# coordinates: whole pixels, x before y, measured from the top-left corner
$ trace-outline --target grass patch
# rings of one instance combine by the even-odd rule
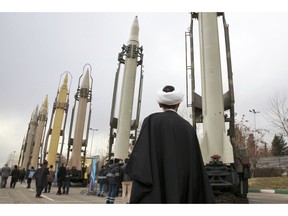
[[[248,180],[249,188],[250,189],[268,189],[275,190],[280,189],[278,190],[288,189],[288,177],[262,177],[260,178],[251,178]]]

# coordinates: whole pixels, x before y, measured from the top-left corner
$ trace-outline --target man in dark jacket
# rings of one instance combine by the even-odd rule
[[[16,184],[19,179],[20,175],[20,170],[19,170],[17,165],[14,165],[14,169],[12,170],[11,175],[10,188],[15,188]]]
[[[178,108],[183,99],[184,94],[176,88],[172,86],[166,86],[157,92],[157,101],[164,112],[155,113],[150,115],[144,119],[140,133],[133,150],[126,168],[128,174],[133,180],[130,203],[214,203],[214,196],[204,165],[196,132],[192,125],[187,121],[177,114]]]
[[[26,169],[24,168],[21,170],[20,171],[19,180],[22,185],[22,182],[26,183],[25,182],[26,173]]]
[[[130,201],[132,186],[132,180],[126,172],[126,167],[129,159],[127,157],[125,160],[125,164],[121,167],[122,171],[122,203],[124,204],[128,204]]]
[[[37,169],[34,175],[36,182],[36,193],[35,197],[37,198],[41,198],[41,195],[44,188],[47,183],[49,172],[48,166],[48,162],[45,160],[40,168]]]
[[[72,176],[72,171],[69,166],[66,166],[66,171],[65,178],[63,184],[63,189],[62,194],[64,194],[68,195],[69,193],[70,183]]]
[[[121,182],[121,170],[120,163],[119,165],[120,159],[115,158],[117,159],[114,159],[114,163],[109,166],[107,176],[107,180],[109,183],[109,189],[108,196],[106,202],[106,204],[114,204],[115,198],[117,196]]]
[[[42,193],[48,193],[46,192],[50,193],[50,192],[52,185],[53,180],[54,182],[55,175],[55,171],[53,169],[53,165],[50,165],[49,168],[49,173],[47,183],[44,188],[44,192]]]
[[[108,183],[107,178],[107,170],[104,165],[102,165],[97,178],[97,182],[99,185],[98,197],[99,196],[104,197],[105,184],[106,185]]]
[[[56,195],[61,195],[61,189],[63,185],[63,183],[65,179],[66,173],[66,169],[63,163],[59,168],[58,172],[57,173],[57,183],[58,189]]]

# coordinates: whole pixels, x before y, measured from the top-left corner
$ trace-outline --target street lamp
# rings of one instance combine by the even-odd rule
[[[93,131],[92,132],[92,136],[90,150],[90,159],[92,156],[92,148],[93,144],[94,132],[98,131],[98,129],[89,128],[89,130]]]
[[[11,153],[10,156],[10,163],[9,161],[10,165],[9,163],[10,167],[13,167],[15,165],[14,160],[15,155],[16,151],[13,151],[12,155]]]
[[[250,110],[248,111],[254,114],[254,138],[255,142],[254,140],[255,144],[255,157],[256,155],[257,150],[256,137],[256,114],[260,113],[260,111],[255,111],[255,109]]]

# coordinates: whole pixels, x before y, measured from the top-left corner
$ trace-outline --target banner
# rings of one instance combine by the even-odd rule
[[[97,161],[96,156],[93,156],[92,161],[91,167],[90,178],[90,192],[93,192],[94,190],[95,181],[96,171],[96,163]]]

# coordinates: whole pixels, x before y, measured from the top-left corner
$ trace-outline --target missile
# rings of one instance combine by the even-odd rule
[[[81,151],[83,140],[84,127],[86,115],[88,101],[90,84],[89,83],[89,70],[87,69],[80,87],[80,91],[79,98],[77,115],[75,124],[74,137],[72,147],[73,145],[71,157],[68,163],[68,166],[71,167],[75,166],[77,170],[81,170]]]
[[[40,147],[41,147],[43,142],[42,142],[44,134],[47,121],[48,105],[48,97],[47,95],[44,101],[40,110],[38,119],[38,123],[35,134],[34,144],[32,152],[31,164],[29,165],[36,167],[38,167],[39,163],[39,157]]]
[[[29,168],[30,162],[31,153],[33,145],[34,140],[35,132],[37,126],[38,108],[38,104],[32,114],[31,119],[29,124],[28,129],[26,140],[25,148],[24,151],[22,167],[26,169],[26,170]]]
[[[55,99],[52,115],[51,122],[51,124],[53,120],[53,126],[50,130],[51,134],[49,147],[48,156],[47,160],[49,165],[53,165],[53,169],[57,168],[56,167],[56,161],[59,142],[60,137],[61,135],[63,136],[64,131],[63,133],[62,124],[64,128],[66,126],[64,125],[63,124],[63,119],[65,111],[67,114],[68,104],[68,94],[69,94],[67,85],[68,83],[68,72],[66,72],[63,82],[60,89],[57,93],[57,97]],[[46,140],[47,140],[50,134],[48,132],[47,136]],[[44,155],[46,151],[44,147]]]
[[[221,156],[220,160],[224,163],[234,163],[233,153],[233,149],[229,138],[226,134],[225,125],[224,112],[223,91],[221,71],[220,51],[217,18],[217,13],[199,13],[198,17],[199,21],[200,50],[201,62],[202,105],[203,125],[203,139],[200,145],[204,163],[209,163],[211,160],[211,156],[216,155]]]
[[[21,147],[19,159],[18,164],[19,167],[22,167],[23,159],[25,145],[26,141],[26,137],[24,136]]]
[[[134,92],[135,86],[135,81],[137,66],[137,56],[136,54],[139,47],[139,39],[138,41],[139,30],[138,19],[136,15],[131,28],[130,35],[129,39],[127,43],[129,51],[126,56],[124,71],[122,84],[122,88],[120,102],[120,106],[118,122],[117,127],[117,134],[115,146],[115,158],[121,158],[123,159],[128,157],[129,140],[130,138],[131,122],[133,107]]]

